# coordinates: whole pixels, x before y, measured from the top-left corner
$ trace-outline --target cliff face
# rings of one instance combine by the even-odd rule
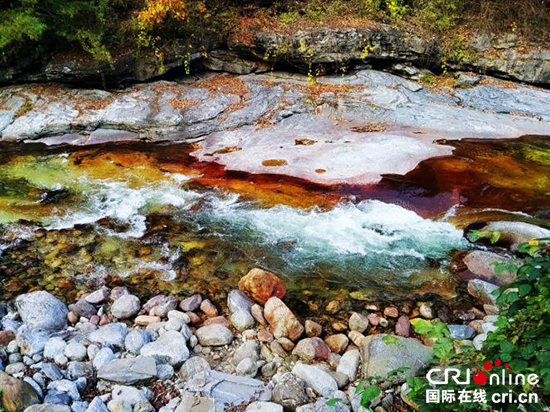
[[[151,52],[127,50],[115,56],[111,64],[96,61],[82,54],[55,54],[44,61],[36,62],[26,57],[0,62],[0,84],[9,84],[19,82],[66,82],[104,86],[118,86],[151,80],[172,72],[181,73],[199,67],[239,74],[266,71],[276,66],[303,73],[314,72],[318,74],[333,73],[368,66],[416,78],[427,69],[439,73],[443,65],[450,71],[466,70],[546,87],[550,84],[550,49],[542,47],[525,47],[513,34],[504,37],[486,36],[474,36],[459,52],[449,56],[438,38],[431,38],[406,29],[399,29],[389,26],[378,27],[316,28],[301,30],[289,34],[258,31],[244,40],[228,39],[224,41],[215,40],[203,45],[190,52],[187,43],[183,40],[173,42],[163,50],[163,61],[158,60]]]

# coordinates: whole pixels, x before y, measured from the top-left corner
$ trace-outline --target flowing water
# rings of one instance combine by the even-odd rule
[[[415,293],[431,292],[452,297],[456,283],[448,267],[453,256],[469,247],[462,229],[472,223],[504,218],[548,224],[550,183],[550,146],[545,138],[525,137],[520,139],[446,142],[455,146],[454,155],[426,160],[406,176],[387,176],[376,186],[323,186],[287,177],[228,172],[216,164],[195,161],[190,145],[113,144],[83,148],[48,149],[37,145],[3,145],[0,149],[0,276],[7,296],[42,287],[65,296],[96,287],[102,283],[132,285],[142,296],[161,291],[176,293],[198,290],[221,295],[254,265],[264,267],[287,277],[294,296],[322,299],[326,293],[349,294],[358,299],[403,297]]]

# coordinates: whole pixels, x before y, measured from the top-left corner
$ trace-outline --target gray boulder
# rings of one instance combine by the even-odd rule
[[[100,327],[89,335],[90,342],[98,343],[102,345],[111,345],[119,348],[123,348],[126,335],[128,334],[128,329],[126,325],[122,323],[112,323]]]
[[[67,318],[68,310],[65,304],[49,293],[45,291],[38,291],[18,296],[15,303],[22,320],[30,329],[58,330],[63,329],[67,326]]]
[[[136,358],[116,359],[112,360],[100,368],[97,373],[98,378],[111,382],[127,385],[133,385],[146,382],[156,378],[157,374],[157,367],[155,359],[151,357],[139,356]]]
[[[433,356],[433,348],[424,345],[414,338],[406,338],[393,335],[380,334],[365,337],[362,341],[361,348],[361,353],[363,361],[362,372],[363,378],[378,376],[385,378],[390,372],[404,367],[408,368],[402,377],[410,377],[414,376],[422,369],[426,366]]]
[[[181,333],[174,331],[167,331],[155,341],[147,344],[141,348],[140,353],[143,356],[149,356],[154,358],[159,363],[167,363],[173,366],[181,365],[186,360],[189,358],[189,351],[186,345],[186,339]]]

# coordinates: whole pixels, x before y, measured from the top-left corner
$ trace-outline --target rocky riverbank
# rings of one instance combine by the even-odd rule
[[[359,311],[341,313],[346,303],[339,300],[329,301],[323,310],[334,319],[322,325],[291,310],[285,303],[286,286],[277,275],[261,269],[253,269],[239,281],[238,288],[230,291],[225,302],[216,305],[206,296],[186,291],[184,296],[157,295],[144,302],[125,287],[103,288],[84,294],[69,306],[44,290],[21,295],[13,302],[1,303],[0,344],[2,403],[7,412],[68,411],[104,412],[137,411],[187,412],[210,411],[362,411],[354,389],[359,380],[379,376],[386,379],[385,390],[371,406],[378,412],[390,410],[392,406],[409,404],[405,376],[421,375],[432,357],[431,341],[415,334],[411,327],[411,318],[439,319],[448,324],[452,337],[479,350],[490,331],[494,330],[499,310],[491,293],[500,285],[504,286],[514,281],[512,274],[496,276],[491,262],[508,260],[519,244],[534,237],[549,237],[550,231],[518,222],[495,222],[482,230],[502,233],[497,246],[509,248],[506,253],[480,249],[469,253],[464,260],[469,280],[465,286],[472,300],[471,307],[456,310],[427,301],[407,301],[396,304],[369,302]],[[325,402],[334,398],[342,399],[335,407],[328,407]],[[407,371],[394,376],[390,372],[407,366]]]

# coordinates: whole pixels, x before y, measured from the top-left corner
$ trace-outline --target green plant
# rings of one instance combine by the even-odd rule
[[[532,241],[521,246],[519,252],[528,255],[510,262],[496,264],[495,271],[497,275],[506,272],[517,272],[517,280],[510,285],[498,289],[495,293],[498,305],[502,309],[495,324],[499,329],[488,334],[481,353],[456,341],[450,340],[447,326],[438,321],[428,321],[414,318],[411,323],[417,333],[435,341],[434,346],[434,364],[459,368],[462,378],[470,371],[480,370],[483,362],[499,359],[516,373],[528,374],[535,373],[540,379],[540,385],[523,384],[520,389],[515,385],[503,382],[484,386],[486,393],[486,399],[491,400],[494,394],[526,392],[535,393],[539,400],[550,393],[550,326],[547,321],[550,314],[550,247],[547,239]],[[488,403],[447,403],[429,404],[425,402],[426,390],[433,389],[425,378],[414,377],[406,380],[411,389],[408,395],[419,407],[421,411],[448,411],[483,410],[491,409]],[[451,379],[444,389],[453,391],[466,390],[474,391],[480,387],[473,384],[459,386]],[[519,411],[517,402],[511,402],[497,405],[508,411]],[[541,403],[529,404],[529,410],[535,411],[544,409]]]
[[[414,12],[415,15],[423,25],[434,31],[441,32],[448,30],[455,26],[463,11],[465,2],[464,0],[417,0],[413,2]]]
[[[403,0],[386,0],[386,6],[390,14],[390,16],[394,19],[399,19],[405,15],[407,11],[407,9],[403,2]]]

